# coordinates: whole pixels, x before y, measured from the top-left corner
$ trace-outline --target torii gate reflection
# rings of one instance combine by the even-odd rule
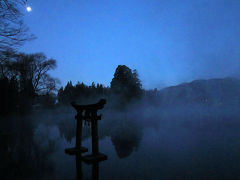
[[[69,148],[65,149],[65,153],[69,154],[70,155],[76,155],[76,164],[78,179],[82,179],[82,167],[81,162],[83,161],[88,164],[92,164],[92,175],[94,180],[99,178],[98,177],[99,167],[99,162],[107,159],[106,155],[99,152],[98,135],[98,120],[101,120],[101,115],[97,115],[98,110],[103,109],[105,104],[106,104],[106,100],[105,99],[101,99],[98,103],[94,104],[86,105],[78,105],[74,102],[70,104],[76,109],[77,113],[78,114],[74,117],[77,121],[76,140],[76,144],[74,148]],[[83,120],[91,125],[92,145],[92,154],[84,156],[81,155],[81,153],[87,152],[88,148],[82,147],[82,126]]]
[[[84,175],[82,169],[82,161],[83,161],[81,156],[82,155],[78,154],[76,156],[76,168],[77,176],[77,180],[84,180]],[[92,178],[89,178],[93,180],[98,180],[99,178],[99,161],[97,161],[89,164],[93,165],[92,166]]]

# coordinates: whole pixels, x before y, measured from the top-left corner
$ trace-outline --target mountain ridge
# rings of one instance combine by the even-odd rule
[[[193,104],[198,103],[202,104],[215,105],[232,104],[233,105],[240,104],[240,79],[236,78],[227,77],[225,78],[201,79],[184,83],[174,86],[167,87],[159,91],[160,100],[161,104],[167,105],[186,104]]]

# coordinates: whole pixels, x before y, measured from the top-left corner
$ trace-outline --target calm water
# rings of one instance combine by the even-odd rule
[[[33,125],[29,125],[29,118],[24,119],[19,127],[11,133],[2,132],[1,139],[2,144],[1,151],[1,179],[77,179],[77,174],[82,174],[83,179],[91,179],[93,178],[102,180],[107,179],[111,180],[134,179],[240,179],[240,121],[238,112],[237,112],[225,113],[200,112],[196,113],[162,113],[162,116],[156,117],[156,113],[151,116],[135,115],[120,114],[112,118],[107,114],[99,124],[99,143],[100,151],[108,156],[108,160],[99,163],[94,165],[88,165],[80,161],[74,156],[70,156],[64,153],[64,149],[75,146],[75,122],[71,115],[61,116],[60,120],[53,119],[50,123],[39,121]],[[91,140],[89,129],[85,127],[83,144],[91,153]],[[54,117],[49,116],[50,119]]]

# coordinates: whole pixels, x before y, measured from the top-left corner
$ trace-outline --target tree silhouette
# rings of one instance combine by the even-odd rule
[[[119,65],[116,69],[115,74],[114,72],[114,77],[111,82],[111,91],[117,98],[119,103],[122,105],[126,104],[130,102],[135,99],[139,99],[142,95],[142,88],[141,81],[139,80],[137,71],[135,70],[132,71],[131,69],[124,65]]]
[[[67,104],[67,105],[72,101],[76,101],[84,103],[92,102],[100,99],[101,98],[109,96],[109,88],[107,87],[105,87],[101,84],[97,84],[97,87],[94,82],[93,82],[91,86],[88,86],[83,83],[78,82],[76,85],[73,85],[71,81],[69,81],[65,87],[61,87],[58,92],[58,102],[61,104]]]
[[[48,92],[48,93],[56,89],[56,86],[57,80],[51,77],[48,73],[51,69],[52,70],[56,68],[56,60],[52,59],[47,59],[47,58],[43,53],[27,54],[21,53],[17,55],[16,61],[13,62],[13,66],[15,67],[16,71],[19,75],[20,83],[22,80],[25,84],[27,80],[32,85],[30,85],[34,92],[35,93],[39,93],[43,91]]]
[[[105,87],[101,84],[92,82],[91,86],[88,86],[83,83],[79,82],[74,86],[70,80],[65,87],[61,87],[58,92],[58,102],[61,104],[68,104],[72,101],[77,101],[82,103],[86,103],[91,102],[98,100],[103,97],[113,101],[116,99],[119,104],[123,106],[132,101],[141,98],[142,94],[143,94],[141,82],[138,77],[138,74],[136,70],[132,70],[124,65],[119,65],[116,70],[114,77],[111,82],[111,88]]]
[[[133,151],[137,151],[137,150],[142,139],[142,128],[137,122],[135,119],[118,119],[118,118],[114,120],[116,121],[114,124],[111,128],[110,131],[111,140],[114,146],[116,151],[119,158],[125,158],[129,156]]]
[[[11,112],[16,110],[16,106],[18,105],[20,111],[23,112],[27,109],[31,109],[31,106],[35,97],[45,94],[49,95],[43,98],[48,98],[45,102],[52,102],[52,99],[48,96],[55,90],[56,90],[57,80],[53,78],[48,74],[50,70],[54,69],[56,66],[56,61],[52,59],[47,59],[45,55],[41,53],[30,54],[16,53],[12,51],[8,51],[1,54],[0,69],[0,84],[1,86],[0,91],[2,99],[1,104],[2,109],[1,114]]]

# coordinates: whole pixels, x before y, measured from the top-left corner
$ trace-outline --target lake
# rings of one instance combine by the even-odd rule
[[[240,179],[240,114],[236,108],[222,109],[208,109],[196,111],[192,109],[188,109],[162,110],[150,109],[143,111],[138,110],[119,113],[115,113],[103,112],[103,118],[99,123],[99,151],[107,155],[108,159],[99,163],[89,165],[81,161],[81,157],[71,156],[64,153],[65,148],[75,147],[75,126],[74,113],[57,113],[51,114],[48,110],[48,116],[41,114],[36,117],[36,114],[16,120],[16,118],[10,118],[14,122],[19,121],[18,126],[14,127],[12,131],[5,131],[2,128],[1,139],[1,179],[97,179],[101,180],[144,179]],[[90,129],[87,124],[83,126],[83,138],[82,145],[90,151],[81,155],[91,154],[91,142]],[[8,128],[13,126],[8,124],[0,127]]]

